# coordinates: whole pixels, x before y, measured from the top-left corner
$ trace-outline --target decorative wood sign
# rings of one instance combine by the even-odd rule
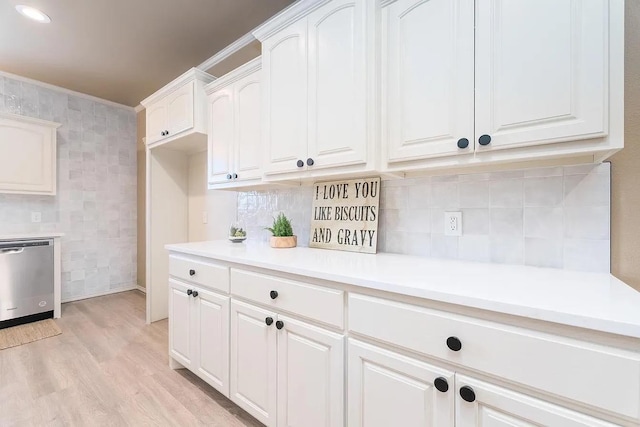
[[[313,193],[313,205],[309,247],[319,248],[368,253],[376,253],[377,248],[380,184],[380,177],[363,179],[315,183]]]

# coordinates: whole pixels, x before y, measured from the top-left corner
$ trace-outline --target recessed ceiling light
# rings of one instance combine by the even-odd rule
[[[23,5],[16,5],[16,10],[24,16],[40,23],[50,23],[51,21],[50,17],[41,11],[35,8],[29,6]]]

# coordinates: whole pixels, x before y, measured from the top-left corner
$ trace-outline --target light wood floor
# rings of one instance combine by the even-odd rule
[[[62,305],[62,318],[56,321],[64,333],[59,336],[0,351],[0,426],[62,425],[85,426],[140,426],[149,425],[172,426],[262,426],[258,422],[187,370],[172,371],[168,366],[167,343],[168,337],[167,320],[147,326],[144,320],[145,296],[136,290]]]

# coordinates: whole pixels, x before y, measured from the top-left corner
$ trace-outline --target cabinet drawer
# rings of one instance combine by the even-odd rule
[[[293,313],[340,328],[344,328],[344,295],[343,291],[332,289],[266,275],[231,268],[231,294],[277,309]]]
[[[351,331],[508,380],[636,419],[640,419],[640,353],[632,352],[559,336],[425,308],[356,294],[349,294],[349,327]],[[456,337],[462,347],[457,351],[451,350],[446,343],[450,337]]]
[[[204,261],[181,256],[171,255],[169,259],[169,274],[174,277],[204,286],[208,288],[218,290],[227,293],[229,292],[229,268]]]

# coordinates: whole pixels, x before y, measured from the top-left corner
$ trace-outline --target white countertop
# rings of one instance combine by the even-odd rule
[[[265,244],[245,242],[239,245],[221,239],[216,241],[166,245],[167,250],[272,270],[438,301],[611,333],[640,338],[640,293],[609,274],[579,272],[545,268],[457,261],[382,253],[373,255],[298,247],[291,249],[273,249]]]
[[[17,239],[24,240],[32,239],[51,238],[56,238],[64,236],[64,233],[54,232],[48,232],[42,231],[44,232],[21,233],[9,234],[0,234],[0,240],[19,240]]]

